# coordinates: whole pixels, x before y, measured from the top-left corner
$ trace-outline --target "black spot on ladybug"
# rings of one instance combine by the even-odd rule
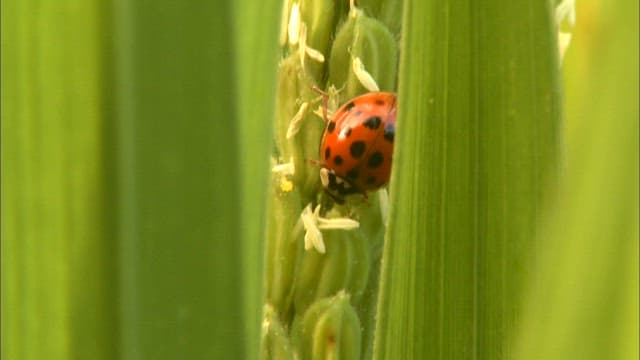
[[[338,156],[335,156],[333,160],[336,165],[341,165],[343,162],[343,160],[341,156],[337,155]]]
[[[329,148],[328,145],[325,149],[325,154],[324,152],[325,158],[325,159],[329,159],[331,154],[330,146]]]
[[[364,141],[354,141],[350,146],[350,153],[352,157],[356,158],[360,158],[363,154],[365,151],[366,146]]]
[[[367,178],[366,183],[370,185],[372,185],[376,183],[376,178],[372,176],[371,176]]]
[[[382,153],[378,152],[374,152],[369,158],[367,162],[367,166],[371,168],[375,168],[380,166],[383,162],[384,157],[383,157]]]
[[[332,121],[330,122],[329,123],[327,127],[327,131],[328,133],[332,133],[334,131],[336,124],[336,123]]]
[[[347,111],[347,112],[351,110],[355,107],[355,103],[353,102],[349,102],[345,107],[345,111]]]
[[[384,100],[380,99],[376,99],[375,102],[375,104],[379,106],[383,106],[385,104]]]
[[[392,143],[394,142],[395,126],[392,124],[388,124],[385,126],[384,133],[384,138],[388,141]]]
[[[358,169],[354,168],[350,170],[346,175],[348,179],[352,179],[352,180],[357,178],[359,174]]]
[[[372,130],[374,130],[378,129],[382,121],[382,119],[378,116],[374,116],[369,118],[362,124],[366,127]]]

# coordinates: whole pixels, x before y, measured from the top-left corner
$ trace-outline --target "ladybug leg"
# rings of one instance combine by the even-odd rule
[[[328,93],[318,87],[314,85],[312,85],[311,88],[314,92],[316,92],[321,95],[325,97],[328,97],[329,95]]]
[[[328,122],[328,118],[327,111],[329,100],[329,94],[321,89],[314,85],[313,87],[312,85],[312,90],[320,94],[322,98],[323,118]]]
[[[341,197],[340,197],[336,194],[332,193],[332,192],[325,188],[325,193],[329,195],[332,199],[333,201],[339,205],[344,205],[345,203],[345,199]]]
[[[369,197],[366,191],[363,191],[359,193],[363,198],[363,202],[367,205],[365,206],[370,206]]]

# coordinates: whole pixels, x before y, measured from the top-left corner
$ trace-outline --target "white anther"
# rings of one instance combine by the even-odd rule
[[[289,14],[290,0],[284,0],[283,5],[281,17],[280,31],[279,38],[279,43],[282,47],[286,44],[287,40],[288,25],[289,19]]]
[[[309,204],[303,211],[301,215],[301,219],[303,223],[305,229],[304,244],[305,250],[310,250],[313,246],[319,253],[325,253],[326,249],[323,240],[322,234],[319,228],[317,223],[318,213],[311,210],[311,205]]]
[[[350,230],[359,227],[359,222],[349,218],[332,218],[330,219],[319,217],[320,205],[316,206],[315,210],[311,211],[311,204],[308,204],[303,211],[301,215],[302,222],[305,229],[304,243],[305,251],[314,248],[320,253],[325,253],[326,250],[321,229],[335,229]]]
[[[556,25],[559,26],[565,20],[567,21],[568,25],[572,27],[575,26],[576,17],[575,6],[575,0],[563,0],[560,4],[556,5],[555,14]]]
[[[304,65],[306,54],[306,25],[303,21],[300,24],[300,35],[298,53],[300,60],[302,69],[303,67],[304,69]]]
[[[556,26],[558,29],[558,48],[560,61],[562,61],[572,39],[572,34],[569,32],[560,30],[561,26],[564,21],[572,28],[575,24],[576,19],[575,4],[575,0],[564,0],[556,6],[555,15]]]
[[[308,46],[307,45],[307,27],[304,22],[300,22],[299,46],[298,51],[302,67],[304,68],[305,57],[308,56],[312,59],[318,62],[323,63],[325,59],[323,54],[319,51]]]
[[[349,2],[350,6],[349,15],[351,17],[356,17],[358,14],[358,10],[355,5],[355,0],[350,0]]]
[[[558,34],[558,46],[560,61],[562,61],[567,50],[570,44],[572,38],[572,34],[568,32],[563,32],[559,31]]]
[[[359,227],[359,222],[349,218],[333,218],[329,219],[318,217],[318,223],[320,229],[338,229],[349,230],[354,229]]]
[[[319,51],[314,49],[307,46],[305,49],[306,54],[312,59],[320,63],[324,63],[325,59],[323,54]]]
[[[297,2],[292,5],[289,17],[288,28],[288,40],[290,45],[296,45],[299,41],[299,36],[301,31],[300,13],[299,5]]]
[[[296,135],[300,129],[302,122],[304,116],[308,107],[308,102],[303,102],[298,111],[294,116],[290,122],[286,134],[286,138],[289,139]]]
[[[367,90],[371,92],[375,92],[380,91],[378,86],[372,75],[365,69],[364,65],[359,57],[354,57],[352,60],[352,69],[357,78],[360,82]]]
[[[280,173],[284,175],[290,175],[294,174],[295,170],[295,165],[294,167],[293,159],[291,159],[290,162],[279,164],[272,167],[272,172],[276,173]]]

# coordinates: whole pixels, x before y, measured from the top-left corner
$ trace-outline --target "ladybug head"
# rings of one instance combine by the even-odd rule
[[[322,185],[327,193],[339,204],[343,204],[345,201],[345,197],[349,195],[363,193],[363,192],[356,187],[352,182],[338,175],[331,169],[324,167],[320,168],[320,178]]]

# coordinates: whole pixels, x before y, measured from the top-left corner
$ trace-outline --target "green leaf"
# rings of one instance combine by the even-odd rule
[[[257,359],[260,337],[261,312],[263,300],[263,253],[266,200],[268,185],[268,173],[269,157],[272,146],[272,137],[264,135],[272,133],[273,116],[278,44],[277,39],[281,6],[279,0],[268,0],[257,2],[245,0],[233,2],[234,20],[235,59],[236,111],[239,122],[238,132],[239,180],[241,186],[240,215],[242,220],[241,265],[244,282],[243,293],[243,311],[245,318],[246,359]]]
[[[117,1],[115,17],[117,32],[115,86],[116,100],[115,159],[117,166],[117,201],[119,257],[121,352],[124,359],[151,358],[242,358],[244,353],[244,307],[241,300],[240,225],[240,189],[237,147],[239,124],[236,117],[233,48],[229,32],[231,28],[231,10],[225,1],[203,3],[162,1],[153,3]]]
[[[106,120],[103,113],[105,93],[103,36],[106,6],[94,0],[65,6],[60,2],[42,2],[26,0],[2,2],[2,263],[2,359],[55,359],[76,358],[113,359],[116,355],[116,309],[113,295],[116,289],[114,266],[115,252],[109,211],[110,197],[105,156],[103,127]]]
[[[515,328],[524,279],[544,196],[554,189],[558,166],[560,121],[557,52],[550,8],[547,2],[506,2],[491,0],[480,3],[469,1],[405,1],[399,85],[398,125],[390,194],[391,198],[389,225],[386,236],[374,359],[484,358],[493,359],[508,357],[511,350],[506,340]]]
[[[517,359],[638,359],[638,352],[638,143],[638,2],[602,3],[586,1],[577,3],[578,20],[574,31],[575,36],[563,66],[566,74],[566,97],[568,130],[567,143],[567,166],[557,204],[547,215],[541,230],[535,276],[528,286],[522,326],[516,337]]]

